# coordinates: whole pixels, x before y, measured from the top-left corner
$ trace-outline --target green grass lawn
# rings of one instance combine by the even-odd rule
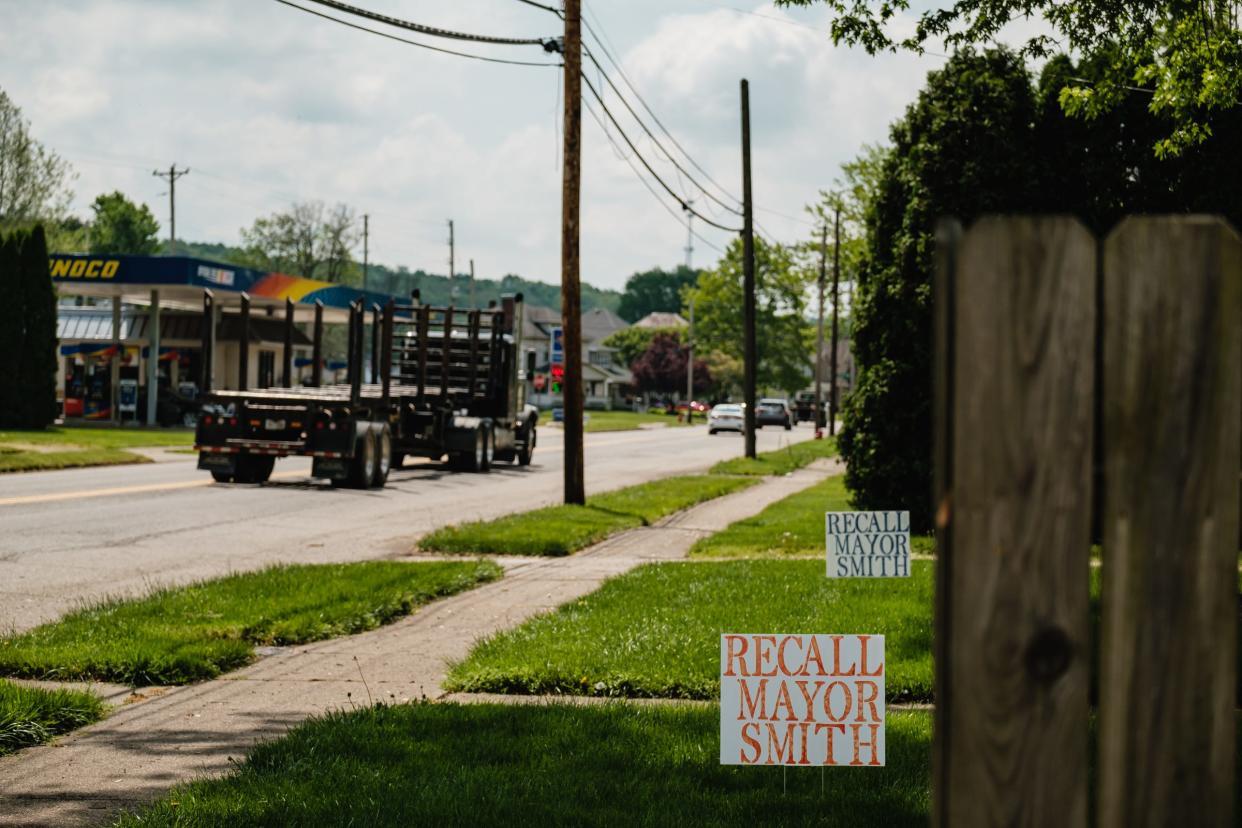
[[[870,633],[886,635],[886,691],[890,701],[928,701],[933,694],[932,639],[933,564],[915,561],[910,579],[826,579],[824,563],[814,559],[648,564],[605,583],[598,591],[484,641],[450,671],[445,687],[453,691],[711,699],[719,695],[719,635],[728,632],[815,633]]]
[[[0,680],[0,756],[11,753],[24,747],[45,743],[55,736],[99,720],[105,715],[106,705],[90,692],[71,690],[48,690],[20,686],[11,682]]]
[[[690,556],[729,557],[784,557],[813,555],[823,559],[826,554],[825,512],[852,509],[843,476],[838,475],[774,503],[755,516],[738,521],[722,531],[696,542],[690,552]],[[911,542],[914,553],[932,554],[935,541],[929,536],[913,536]]]
[[[0,674],[45,679],[92,679],[137,685],[178,684],[211,678],[252,661],[255,646],[296,644],[360,632],[388,623],[439,597],[450,595],[502,576],[501,568],[489,562],[429,562],[411,563],[385,561],[337,565],[298,565],[277,567],[159,591],[142,599],[104,602],[23,633],[0,638]]]
[[[930,808],[931,715],[923,711],[888,714],[886,768],[797,768],[720,766],[719,761],[719,711],[715,705],[670,708],[627,704],[510,706],[418,703],[330,714],[305,723],[280,740],[260,746],[229,776],[179,786],[144,811],[121,819],[121,826],[225,825],[238,826],[403,825],[670,825],[926,826]]]
[[[633,430],[645,425],[663,424],[671,427],[685,425],[678,422],[677,417],[664,414],[651,414],[643,412],[623,411],[585,411],[586,419],[583,430],[588,433]],[[540,426],[562,427],[560,423],[553,424],[551,411],[541,414]],[[704,417],[696,415],[695,421],[701,423],[705,422]]]
[[[619,531],[652,523],[666,516],[694,505],[744,488],[755,482],[744,478],[714,475],[691,475],[645,483],[590,497],[585,506],[558,505],[493,520],[446,527],[429,534],[420,541],[420,549],[441,552],[563,556],[595,543]]]
[[[178,429],[134,429],[75,427],[54,427],[44,430],[18,430],[0,431],[0,472],[30,471],[149,462],[147,457],[125,450],[136,447],[193,446],[194,430]]]
[[[809,440],[791,444],[781,449],[759,453],[755,459],[741,457],[719,462],[709,470],[715,474],[754,475],[758,476],[773,475],[782,475],[803,467],[818,459],[835,456],[836,452],[835,440],[830,437],[819,440]]]

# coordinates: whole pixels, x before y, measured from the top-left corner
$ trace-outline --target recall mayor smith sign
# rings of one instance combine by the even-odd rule
[[[885,765],[885,655],[883,635],[722,634],[721,639],[721,714],[720,763],[728,765],[768,765],[876,767]]]
[[[884,511],[880,512],[826,512],[827,576],[831,578],[864,577],[910,577],[910,517],[908,511]]]

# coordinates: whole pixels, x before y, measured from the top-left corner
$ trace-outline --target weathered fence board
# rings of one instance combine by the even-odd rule
[[[1070,218],[986,218],[969,228],[958,247],[951,287],[952,324],[936,326],[943,336],[951,330],[951,391],[938,444],[950,446],[949,474],[939,511],[950,545],[942,549],[942,588],[952,599],[938,604],[940,630],[948,630],[950,655],[937,663],[938,688],[948,688],[947,698],[938,696],[939,717],[936,822],[942,826],[1085,826],[1087,813],[1088,597],[1095,316],[1096,242],[1080,224]]]
[[[1126,219],[1106,241],[1104,270],[1104,451],[1105,455],[1104,576],[1099,813],[1101,826],[1233,825],[1235,668],[1237,623],[1237,557],[1242,364],[1242,253],[1237,236],[1221,221],[1201,216]]]
[[[953,367],[954,291],[957,249],[962,233],[960,221],[942,220],[937,227],[934,293],[934,390],[933,398],[934,440],[934,476],[932,498],[937,542],[933,656],[936,667],[935,684],[934,733],[948,733],[951,692],[949,670],[939,668],[949,663],[951,651],[950,609],[952,605],[951,578],[951,526],[952,436]],[[950,758],[947,739],[934,739],[932,763],[933,791],[942,791]],[[950,824],[937,806],[932,813],[933,828],[945,828]],[[934,803],[938,806],[946,804],[941,797]]]

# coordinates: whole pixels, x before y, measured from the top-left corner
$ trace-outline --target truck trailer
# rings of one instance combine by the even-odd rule
[[[533,369],[520,361],[522,296],[506,297],[498,308],[463,309],[422,305],[415,291],[409,304],[372,305],[370,382],[364,381],[364,304],[360,298],[350,306],[347,382],[322,385],[322,305],[316,304],[310,384],[294,387],[292,351],[293,307],[287,302],[283,385],[247,389],[249,298],[243,294],[239,390],[211,390],[212,325],[204,325],[202,396],[196,434],[197,465],[219,482],[262,483],[270,477],[276,459],[293,455],[313,457],[311,476],[330,480],[333,485],[357,488],[384,487],[392,467],[400,467],[407,456],[446,459],[454,470],[483,473],[496,461],[529,465],[536,445],[538,410],[525,402],[525,377]],[[213,319],[215,299],[208,290],[204,297],[204,319]],[[533,350],[523,362],[533,363]]]

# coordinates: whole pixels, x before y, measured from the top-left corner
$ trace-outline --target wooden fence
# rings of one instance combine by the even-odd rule
[[[1092,777],[1098,826],[1233,825],[1238,586],[1239,478],[1242,452],[1242,243],[1226,222],[1206,216],[1128,218],[1100,243],[1073,218],[986,217],[965,231],[950,222],[940,228],[936,285],[935,496],[938,538],[936,617],[936,711],[933,824],[940,826],[1086,826]],[[1091,507],[1101,484],[1102,524],[1098,740],[1092,740]],[[1102,474],[1092,474],[1095,456],[1102,457]]]

